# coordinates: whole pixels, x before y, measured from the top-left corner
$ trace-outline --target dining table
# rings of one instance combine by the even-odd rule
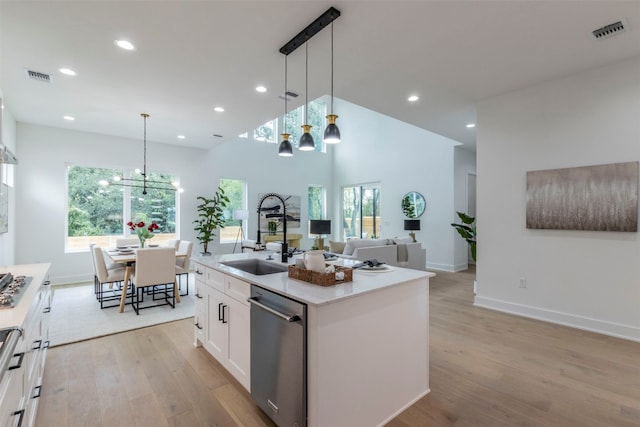
[[[125,265],[125,272],[120,304],[118,312],[123,313],[126,302],[126,296],[130,279],[136,260],[137,245],[129,247],[130,251],[123,250],[116,248],[107,249],[106,252],[114,263],[120,263]],[[175,288],[176,304],[181,302],[180,294],[177,288],[177,281],[175,284]],[[187,252],[182,252],[176,251],[176,258],[183,258],[187,256]]]

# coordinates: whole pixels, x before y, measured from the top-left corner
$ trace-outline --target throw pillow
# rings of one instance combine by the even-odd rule
[[[404,243],[413,243],[413,239],[411,237],[407,237],[397,238],[397,237],[392,240],[397,244]]]
[[[344,250],[346,243],[344,242],[339,242],[329,241],[330,252],[338,254],[342,254]]]

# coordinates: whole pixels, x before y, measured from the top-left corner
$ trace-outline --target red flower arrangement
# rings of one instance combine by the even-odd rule
[[[145,223],[141,221],[137,223],[133,223],[131,220],[127,224],[130,230],[135,231],[137,235],[140,242],[140,247],[144,248],[146,240],[150,238],[154,237],[153,232],[159,229],[159,227],[156,223],[152,222],[148,227],[145,227]]]

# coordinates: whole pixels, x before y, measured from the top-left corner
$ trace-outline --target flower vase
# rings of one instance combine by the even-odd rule
[[[140,248],[144,248],[145,247],[145,243],[146,239],[142,237],[139,237],[140,244]]]

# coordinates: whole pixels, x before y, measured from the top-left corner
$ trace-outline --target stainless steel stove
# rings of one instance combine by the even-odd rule
[[[14,308],[17,305],[26,288],[33,278],[29,276],[14,276],[10,273],[5,273],[0,275],[0,309]]]

